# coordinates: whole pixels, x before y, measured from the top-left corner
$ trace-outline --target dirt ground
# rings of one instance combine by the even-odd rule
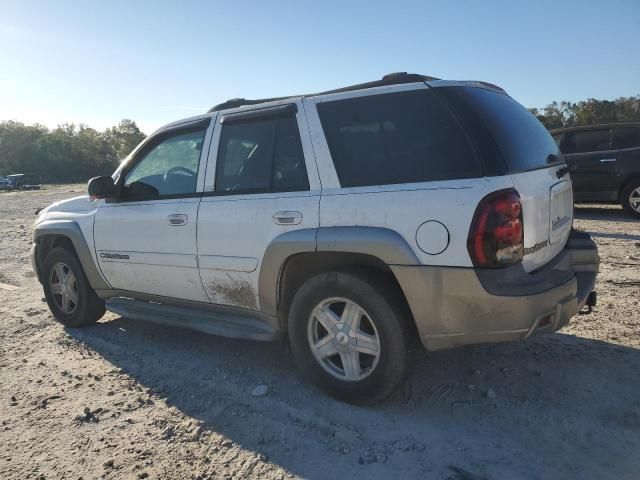
[[[638,479],[640,470],[640,222],[626,218],[618,207],[578,207],[576,226],[590,232],[599,246],[602,264],[598,282],[599,305],[592,315],[578,316],[560,332],[519,343],[468,347],[440,353],[417,352],[410,377],[396,397],[376,408],[359,408],[336,402],[320,394],[298,376],[287,345],[232,340],[132,321],[108,313],[97,325],[80,330],[66,329],[52,320],[29,263],[29,249],[35,208],[84,192],[84,186],[65,185],[34,192],[0,193],[0,479],[124,479],[339,478],[414,478],[464,480],[496,479]],[[267,395],[252,396],[253,388],[265,384]]]

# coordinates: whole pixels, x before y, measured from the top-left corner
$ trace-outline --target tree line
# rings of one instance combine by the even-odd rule
[[[25,125],[19,122],[11,121],[0,122],[0,175],[4,176],[15,173],[28,173],[38,175],[43,182],[50,183],[81,182],[94,176],[111,174],[119,164],[145,137],[134,121],[124,119],[119,124],[100,132],[84,125],[64,124],[50,130],[41,124]]]
[[[548,129],[604,123],[631,121],[640,121],[640,95],[629,97],[620,97],[612,101],[592,99],[577,102],[555,101],[540,109],[534,108],[529,109]]]
[[[0,122],[0,176],[15,173],[33,173],[47,183],[82,182],[94,176],[112,173],[118,165],[145,136],[133,120],[124,119],[119,124],[101,132],[84,125],[65,124],[51,130],[42,125],[27,125],[13,121]],[[640,121],[640,96],[621,97],[612,101],[591,99],[577,102],[552,102],[545,107],[528,109],[549,129],[579,125],[627,121]]]

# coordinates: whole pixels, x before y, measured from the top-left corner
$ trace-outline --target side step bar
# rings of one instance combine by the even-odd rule
[[[268,320],[261,318],[261,313],[248,311],[226,307],[202,309],[156,303],[119,297],[106,300],[105,305],[108,310],[114,313],[130,319],[147,321],[167,326],[171,326],[199,331],[208,334],[234,338],[267,341],[275,340],[279,338],[278,332]]]

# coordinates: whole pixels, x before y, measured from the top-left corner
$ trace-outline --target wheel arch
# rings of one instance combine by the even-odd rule
[[[317,229],[306,229],[288,232],[277,237],[270,243],[264,255],[259,274],[259,291],[261,311],[279,318],[281,326],[285,328],[289,305],[297,289],[307,278],[331,270],[345,270],[376,274],[377,278],[385,278],[402,298],[403,304],[407,304],[403,291],[390,266],[395,265],[416,265],[421,263],[415,253],[403,237],[395,231],[386,228],[374,227],[346,226],[348,227],[321,227]]]
[[[622,196],[623,192],[631,182],[636,181],[640,182],[640,171],[635,173],[630,174],[621,182],[620,187],[618,193],[618,199],[620,203],[623,199]]]
[[[69,220],[61,220],[57,221],[46,221],[39,224],[34,228],[33,235],[33,241],[36,246],[36,266],[38,278],[42,283],[42,274],[41,270],[44,259],[48,252],[55,247],[63,247],[71,250],[78,259],[91,286],[94,290],[99,289],[109,289],[110,287],[99,271],[92,257],[91,252],[84,236],[79,226],[76,222]]]

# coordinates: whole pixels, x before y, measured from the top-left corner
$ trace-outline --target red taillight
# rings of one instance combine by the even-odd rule
[[[512,188],[492,193],[483,199],[476,210],[469,235],[468,242],[468,250],[474,265],[480,267],[499,267],[515,263],[522,260],[523,254],[523,233],[522,208],[518,192]]]

